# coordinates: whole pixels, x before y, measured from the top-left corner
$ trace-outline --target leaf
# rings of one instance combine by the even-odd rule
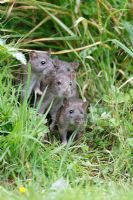
[[[22,52],[19,52],[16,48],[12,47],[10,46],[12,45],[6,45],[6,44],[5,40],[4,40],[0,38],[0,45],[2,48],[2,53],[4,50],[6,55],[7,53],[18,60],[19,61],[23,64],[25,64],[23,65],[27,64],[27,62],[25,56]]]
[[[5,45],[5,41],[2,39],[0,39],[0,44],[1,46]]]
[[[76,36],[75,35],[63,22],[51,13],[49,12],[47,12],[49,11],[45,9],[41,6],[38,6],[44,11],[55,21],[68,33],[72,36]]]
[[[25,57],[23,53],[18,51],[17,50],[17,49],[9,47],[8,49],[11,55],[21,62],[21,63],[25,65],[27,62]]]
[[[1,0],[0,3],[1,4],[3,4],[9,2],[9,0]]]
[[[128,145],[132,147],[133,147],[133,138],[128,138],[127,141]]]
[[[74,26],[75,28],[80,22],[84,21],[87,21],[84,17],[80,17],[75,21]]]
[[[132,35],[133,31],[133,25],[128,22],[126,22],[125,21],[124,26],[128,34],[132,44],[133,46],[133,33]]]
[[[115,44],[121,48],[132,57],[133,57],[133,51],[131,50],[119,41],[115,39],[111,40],[109,41],[111,41]]]

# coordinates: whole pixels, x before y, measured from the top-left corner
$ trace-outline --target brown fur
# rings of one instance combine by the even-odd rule
[[[73,131],[77,130],[77,137],[82,134],[83,134],[85,127],[86,115],[86,111],[88,104],[87,102],[84,102],[80,99],[76,99],[75,98],[68,100],[64,100],[63,104],[59,110],[58,111],[57,115],[56,122],[60,135],[62,143],[67,143],[67,135],[68,131]]]
[[[27,98],[29,98],[33,89],[35,92],[36,93],[40,93],[41,95],[40,86],[40,82],[43,77],[45,78],[45,77],[49,76],[53,73],[55,73],[55,70],[52,61],[49,56],[50,56],[49,53],[47,53],[31,51],[29,57],[30,57],[29,62],[29,63],[31,66],[31,73],[29,83]],[[28,65],[25,66],[26,72],[24,76],[23,88],[22,93],[22,98],[23,100],[26,96],[26,86],[28,78]]]

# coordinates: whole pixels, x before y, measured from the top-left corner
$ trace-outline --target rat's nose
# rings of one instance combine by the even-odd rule
[[[68,92],[69,93],[67,89],[63,94],[65,95],[63,96],[68,96]]]
[[[81,123],[82,119],[80,117],[76,117],[75,119],[75,123]]]

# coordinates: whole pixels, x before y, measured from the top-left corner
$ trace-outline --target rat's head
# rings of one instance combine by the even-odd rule
[[[77,126],[83,124],[84,124],[85,120],[85,118],[86,110],[88,106],[88,102],[83,102],[82,100],[78,99],[73,99],[69,100],[65,99],[63,102],[63,106],[65,111],[64,110],[66,117],[67,120],[68,118],[70,125],[74,125]]]
[[[76,71],[79,65],[79,63],[77,62],[68,62],[57,59],[53,59],[53,64],[57,73],[58,72],[61,73],[59,72],[64,72],[64,73]]]
[[[32,70],[33,71],[37,73],[41,73],[45,75],[47,75],[49,73],[55,73],[55,69],[51,58],[50,57],[51,53],[50,51],[46,52],[47,53],[41,52],[31,51],[29,55],[30,59],[30,62]]]
[[[73,72],[68,74],[61,73],[57,73],[53,80],[51,84],[52,93],[60,98],[67,98],[72,97],[75,89],[76,81],[76,74],[77,73]]]

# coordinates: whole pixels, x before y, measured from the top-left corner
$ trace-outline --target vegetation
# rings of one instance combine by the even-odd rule
[[[0,199],[4,200],[27,199],[74,199],[78,200],[83,199],[116,199],[129,200],[133,198],[132,186],[133,182],[133,105],[133,22],[133,5],[132,0],[88,0],[84,1],[76,0],[53,1],[35,0],[12,0],[8,2],[4,1],[0,3],[0,97]],[[78,84],[82,98],[86,98],[90,103],[86,132],[83,139],[75,142],[70,141],[66,147],[62,146],[56,137],[53,142],[42,143],[41,138],[46,133],[50,134],[47,126],[46,115],[42,116],[37,116],[37,110],[29,106],[27,102],[20,103],[19,96],[21,89],[21,84],[16,88],[13,83],[14,79],[13,72],[17,72],[21,63],[25,63],[25,59],[24,54],[27,57],[29,50],[47,50],[51,47],[53,56],[56,56],[67,61],[80,61],[80,66],[77,75]],[[59,179],[59,186],[53,191],[50,186]],[[65,191],[61,188],[67,181],[69,184]]]

